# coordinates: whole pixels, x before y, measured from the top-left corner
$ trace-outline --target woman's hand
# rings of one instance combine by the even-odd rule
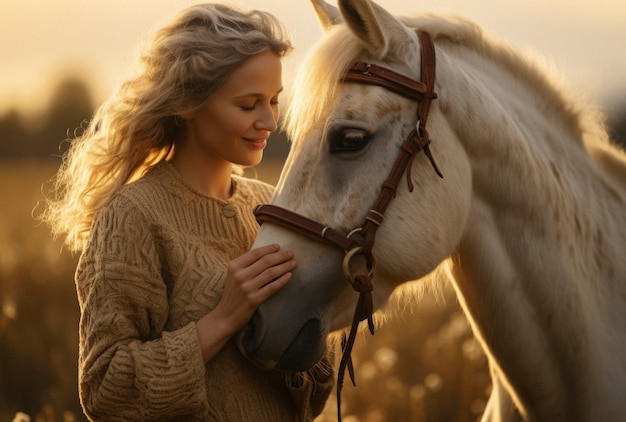
[[[232,336],[243,328],[250,319],[260,304],[285,285],[291,279],[291,272],[296,266],[293,253],[289,251],[281,251],[279,245],[267,245],[249,251],[229,263],[222,297],[215,309],[198,321],[197,326],[202,351],[205,362],[215,355]]]
[[[216,310],[230,321],[234,333],[242,329],[250,319],[259,305],[287,283],[291,277],[291,270],[295,269],[296,264],[291,251],[280,251],[279,245],[268,245],[250,251],[230,262],[225,282],[224,291]]]

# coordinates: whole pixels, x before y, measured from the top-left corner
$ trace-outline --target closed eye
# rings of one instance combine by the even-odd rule
[[[331,153],[340,153],[355,152],[360,150],[366,146],[371,138],[370,133],[363,129],[351,127],[342,126],[332,129],[329,133],[329,144]]]
[[[252,111],[256,109],[261,102],[263,100],[257,99],[253,102],[246,102],[239,104],[239,108],[244,111]],[[272,98],[269,101],[270,106],[275,107],[279,106],[279,101],[277,96]]]

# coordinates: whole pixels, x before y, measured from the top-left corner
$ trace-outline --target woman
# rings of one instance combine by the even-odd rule
[[[251,212],[254,207],[271,199],[271,186],[233,174],[238,167],[258,165],[270,133],[277,128],[278,98],[282,89],[281,58],[292,48],[275,17],[260,11],[243,12],[218,4],[192,6],[156,33],[152,44],[142,56],[138,75],[124,84],[97,112],[84,134],[74,141],[57,176],[57,198],[50,202],[45,217],[55,233],[64,235],[70,248],[82,252],[75,276],[81,311],[79,373],[80,399],[86,414],[91,420],[179,420],[264,421],[312,420],[323,408],[334,382],[329,358],[307,373],[289,374],[259,370],[244,359],[235,346],[233,336],[245,326],[259,304],[287,283],[296,264],[292,253],[271,245],[248,251],[258,228]]]

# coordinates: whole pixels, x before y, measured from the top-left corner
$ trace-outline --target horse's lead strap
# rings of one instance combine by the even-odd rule
[[[355,277],[352,284],[354,289],[359,292],[358,300],[349,334],[346,338],[345,334],[342,339],[342,355],[337,376],[337,401],[338,421],[341,421],[341,393],[346,367],[348,370],[350,378],[354,386],[356,386],[354,371],[351,356],[351,354],[360,322],[367,319],[368,323],[368,327],[372,335],[374,334],[373,311],[373,302],[371,293],[373,289],[370,275],[360,274]]]

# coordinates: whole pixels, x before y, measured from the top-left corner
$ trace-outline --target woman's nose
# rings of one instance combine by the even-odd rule
[[[270,105],[267,105],[262,108],[260,115],[255,123],[255,128],[261,130],[266,130],[273,133],[277,128],[278,113],[274,106]]]

